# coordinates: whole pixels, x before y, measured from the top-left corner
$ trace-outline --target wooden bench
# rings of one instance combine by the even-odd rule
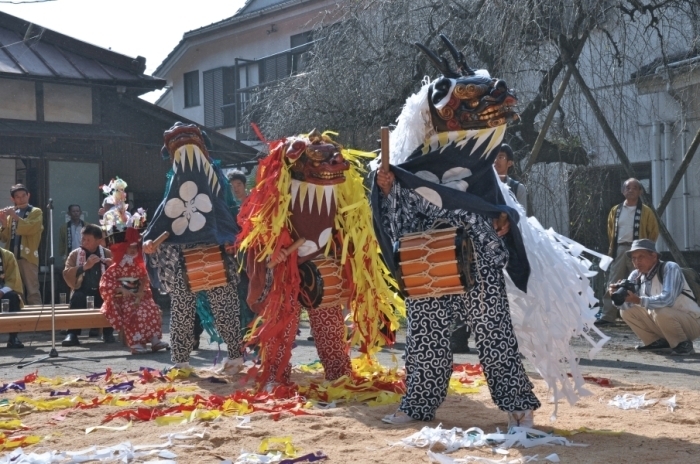
[[[18,312],[6,313],[0,314],[0,327],[3,333],[20,332],[50,331],[52,327],[51,307],[42,311],[31,309],[30,310],[24,309]],[[80,329],[88,329],[98,327],[109,327],[110,325],[105,316],[97,309],[90,310],[84,309],[62,309],[56,311],[55,320],[55,329],[59,330]]]

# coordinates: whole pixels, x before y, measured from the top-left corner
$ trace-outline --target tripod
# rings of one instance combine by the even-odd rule
[[[20,368],[30,365],[48,360],[59,359],[57,358],[65,359],[86,361],[99,362],[99,359],[93,359],[78,357],[64,356],[60,356],[56,350],[55,329],[55,294],[54,253],[53,238],[54,240],[53,229],[53,200],[50,198],[47,207],[49,211],[50,248],[49,264],[51,284],[51,315],[52,321],[51,338],[51,349],[48,355],[43,357],[26,363],[18,364],[17,367]]]

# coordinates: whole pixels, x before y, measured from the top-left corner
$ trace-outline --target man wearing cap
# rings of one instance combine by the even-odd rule
[[[630,178],[623,183],[621,191],[625,198],[624,202],[615,206],[610,210],[608,218],[609,256],[613,258],[609,273],[608,286],[623,279],[633,271],[634,267],[627,253],[633,241],[640,239],[648,239],[654,242],[658,239],[659,232],[657,220],[650,208],[642,203],[641,198],[643,188],[640,182],[634,178]],[[599,327],[605,326],[615,323],[620,311],[613,304],[610,298],[610,293],[606,292],[603,298],[603,307],[600,319],[594,324]]]
[[[628,290],[625,302],[620,308],[621,317],[642,341],[644,345],[636,346],[639,351],[653,351],[671,348],[671,354],[680,356],[694,353],[693,340],[700,337],[700,309],[680,267],[676,263],[660,261],[653,240],[642,239],[633,241],[630,249],[627,253],[631,260],[635,269],[627,279],[635,284],[635,292]],[[620,286],[616,284],[611,284],[609,290],[612,294]]]
[[[0,241],[4,242],[7,248],[15,255],[26,294],[27,303],[33,305],[42,305],[42,300],[39,287],[38,270],[39,259],[38,250],[43,229],[43,213],[40,209],[29,204],[30,195],[26,187],[22,183],[12,186],[10,192],[12,200],[15,206],[0,210]]]

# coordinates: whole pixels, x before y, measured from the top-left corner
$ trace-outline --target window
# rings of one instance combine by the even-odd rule
[[[290,36],[290,48],[294,48],[308,43],[313,40],[313,31],[309,31],[298,34]]]
[[[204,122],[206,127],[216,128],[231,127],[235,125],[235,67],[222,67],[203,72],[204,104]]]
[[[199,71],[195,70],[184,74],[184,108],[192,107],[200,105],[199,84]]]
[[[291,73],[295,74],[303,72],[308,64],[309,60],[307,52],[310,47],[306,47],[291,53]],[[313,31],[308,31],[303,33],[297,34],[290,37],[290,47],[293,49],[310,43],[313,39]]]

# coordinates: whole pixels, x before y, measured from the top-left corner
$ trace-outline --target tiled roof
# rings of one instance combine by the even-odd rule
[[[89,83],[125,86],[128,91],[140,94],[162,88],[166,81],[145,74],[145,58],[141,57],[132,58],[70,37],[42,27],[0,11],[0,77],[21,78],[30,78],[71,83]]]
[[[234,15],[217,22],[184,33],[183,37],[180,41],[157,68],[153,74],[158,76],[163,69],[171,60],[185,45],[189,39],[230,26],[244,22],[252,18],[256,18],[271,12],[292,6],[306,3],[313,0],[283,0],[268,2],[258,8],[255,4],[257,0],[247,0],[243,7]]]

